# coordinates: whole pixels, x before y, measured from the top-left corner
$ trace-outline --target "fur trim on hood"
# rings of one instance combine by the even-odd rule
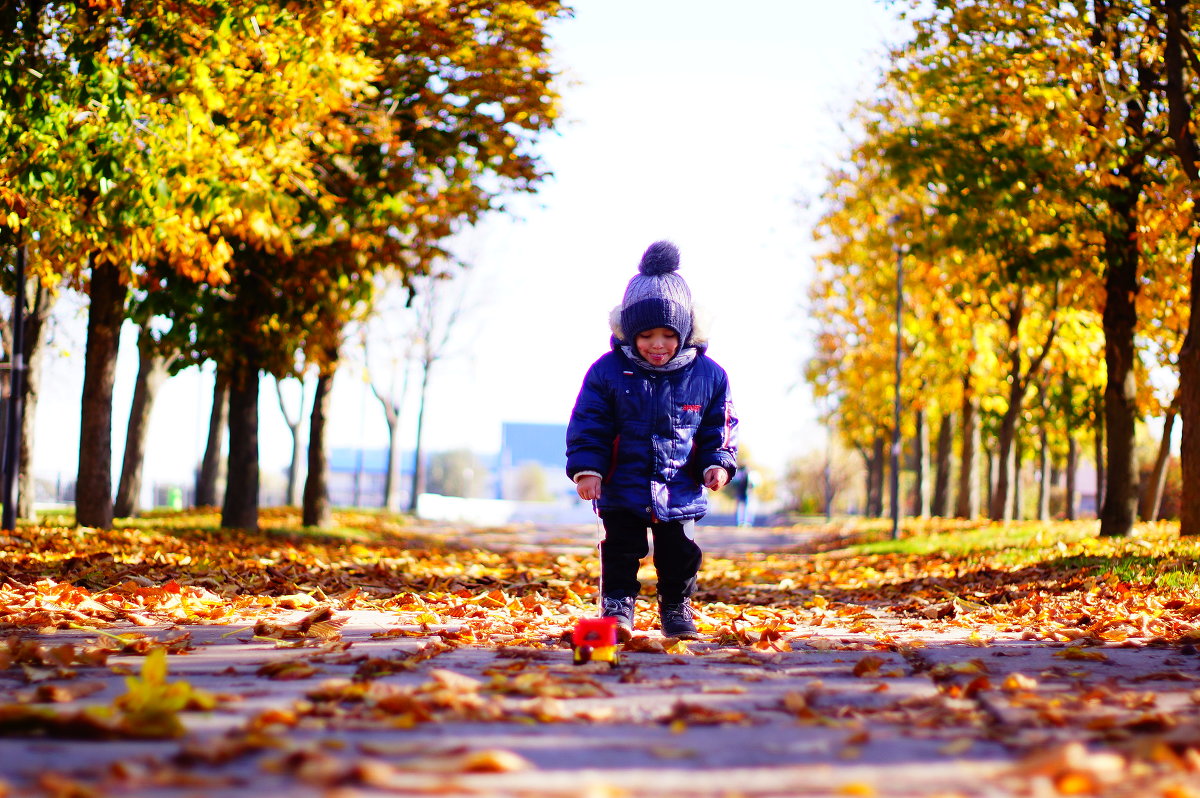
[[[690,340],[682,344],[686,346],[705,346],[709,343],[708,326],[708,314],[700,304],[693,304],[692,330]],[[622,306],[619,304],[610,311],[609,321],[612,334],[617,340],[623,343],[631,343],[625,340],[621,325]]]

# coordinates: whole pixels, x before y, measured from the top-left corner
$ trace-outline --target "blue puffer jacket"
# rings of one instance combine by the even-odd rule
[[[720,465],[732,478],[736,471],[736,417],[734,413],[726,371],[706,356],[703,343],[693,363],[671,372],[654,372],[627,357],[614,337],[612,350],[596,361],[587,372],[567,429],[567,475],[573,479],[580,471],[598,472],[603,479],[598,509],[630,511],[651,520],[698,519],[705,514],[708,506],[702,482],[705,469]]]

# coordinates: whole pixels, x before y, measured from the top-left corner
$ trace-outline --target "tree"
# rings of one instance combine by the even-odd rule
[[[307,384],[302,378],[297,378],[300,388],[299,405],[294,416],[289,413],[283,394],[282,380],[276,380],[276,391],[281,413],[292,436],[292,454],[288,474],[286,493],[286,501],[289,506],[300,506],[302,499],[300,493],[302,484],[299,477],[303,452],[301,432],[307,395]]]
[[[428,479],[428,492],[449,496],[455,496],[467,498],[477,497],[484,487],[488,472],[486,465],[471,451],[462,449],[434,454],[430,459]]]
[[[37,409],[41,390],[45,347],[53,311],[58,298],[57,292],[52,290],[43,279],[35,276],[27,281],[23,288],[14,287],[12,291],[15,300],[24,302],[22,344],[23,342],[25,368],[21,399],[22,408],[20,442],[17,518],[34,519],[35,486],[32,465],[35,444]],[[0,324],[0,336],[3,340],[3,349],[10,366],[13,362],[13,319],[11,315]],[[11,384],[11,379],[7,379],[6,391]]]
[[[112,376],[127,290],[139,283],[146,263],[162,262],[192,280],[222,282],[230,248],[221,236],[209,234],[222,217],[251,227],[263,219],[263,209],[230,201],[215,176],[236,164],[245,168],[232,183],[245,187],[247,177],[275,160],[260,150],[232,159],[221,132],[204,113],[225,101],[212,91],[206,60],[228,49],[230,28],[212,22],[231,22],[235,15],[222,2],[150,2],[126,8],[119,4],[46,3],[6,5],[0,15],[6,69],[0,81],[6,112],[2,170],[10,188],[3,200],[28,212],[24,215],[0,214],[7,229],[25,228],[36,234],[33,261],[38,274],[88,286],[90,301],[75,518],[81,524],[106,527],[112,522],[111,463]]]
[[[854,191],[886,197],[891,206],[910,204],[922,211],[900,213],[917,260],[946,267],[948,253],[964,254],[962,266],[944,271],[946,295],[977,290],[1000,313],[978,314],[985,306],[970,301],[972,325],[1001,323],[1007,356],[1006,401],[972,382],[997,379],[997,373],[973,363],[968,383],[986,416],[999,418],[993,516],[1008,513],[1016,424],[1027,412],[1046,413],[1047,445],[1058,448],[1066,424],[1091,417],[1088,408],[1100,406],[1086,391],[1066,390],[1046,402],[1027,409],[1029,379],[1055,385],[1054,375],[1028,366],[1047,368],[1061,339],[1021,328],[1038,317],[1045,332],[1061,326],[1065,310],[1096,313],[1104,332],[1105,368],[1104,424],[1095,435],[1108,485],[1101,514],[1104,535],[1127,534],[1138,482],[1134,441],[1135,423],[1149,406],[1139,385],[1138,336],[1157,336],[1138,295],[1148,286],[1171,284],[1172,267],[1154,251],[1180,233],[1179,209],[1192,206],[1166,200],[1172,180],[1159,139],[1166,126],[1160,92],[1172,83],[1155,77],[1158,53],[1166,51],[1156,4],[1094,2],[1048,5],[937,0],[914,10],[915,37],[896,52],[883,97],[866,114],[853,189],[832,196],[844,213],[842,239],[855,240],[855,229],[879,225],[879,215],[854,210]],[[885,260],[878,245],[864,258],[838,256],[851,296],[862,296],[861,272]],[[961,363],[943,343],[934,346],[947,364]],[[1030,315],[1020,296],[1043,298]],[[914,316],[922,328],[942,315]],[[1031,351],[1026,341],[1053,343]],[[1180,30],[1190,30],[1190,19],[1181,18]],[[1178,66],[1185,64],[1181,37]],[[1190,120],[1190,105],[1178,105]],[[1190,135],[1185,123],[1173,127]],[[964,429],[963,447],[972,440]]]
[[[518,468],[512,487],[513,497],[519,501],[544,502],[554,499],[546,469],[538,463],[525,463]]]
[[[1151,17],[1147,28],[1154,32],[1165,31],[1162,65],[1169,116],[1168,131],[1176,160],[1189,181],[1193,225],[1200,223],[1200,212],[1195,209],[1194,195],[1200,184],[1200,150],[1195,131],[1196,117],[1195,82],[1200,73],[1192,40],[1200,28],[1196,11],[1181,0],[1163,0],[1160,6],[1166,19]],[[1179,354],[1179,412],[1182,420],[1181,463],[1183,484],[1189,486],[1200,484],[1200,315],[1197,311],[1197,298],[1200,294],[1200,239],[1196,239],[1190,260],[1189,303],[1190,310],[1186,336]],[[1200,535],[1200,497],[1195,490],[1183,490],[1181,498],[1180,532],[1184,535]]]
[[[362,338],[365,378],[383,410],[388,431],[388,451],[385,480],[384,505],[389,512],[400,512],[401,448],[400,444],[401,416],[409,388],[411,369],[416,352],[416,339],[414,327],[414,314],[409,301],[399,301],[401,296],[411,297],[409,290],[393,282],[383,289],[380,302],[364,328]],[[385,353],[382,357],[377,354],[381,349]]]
[[[138,342],[139,356],[139,367],[128,421],[122,469],[113,511],[116,517],[132,517],[139,508],[145,453],[151,415],[158,392],[168,375],[173,362],[178,356],[178,351],[164,351],[155,338],[153,330],[147,326],[140,329]]]
[[[204,455],[196,476],[194,503],[199,507],[212,507],[218,504],[218,483],[221,478],[221,471],[223,448],[227,431],[229,384],[228,375],[218,370],[215,375],[213,395]]]
[[[529,0],[482,7],[442,2],[389,7],[326,34],[343,45],[324,97],[316,96],[327,110],[316,133],[305,140],[317,184],[289,195],[294,214],[288,251],[247,241],[235,249],[231,330],[250,346],[236,345],[228,350],[235,359],[231,405],[239,406],[239,390],[252,391],[258,370],[278,375],[294,366],[296,353],[331,377],[347,324],[366,310],[374,273],[393,269],[405,283],[427,273],[444,251],[442,243],[461,226],[500,206],[497,198],[507,191],[531,191],[543,175],[531,145],[555,120],[557,100],[546,50],[545,23],[565,12],[560,3]],[[230,480],[256,478],[244,465],[236,475],[232,464],[250,462],[254,417],[231,412]],[[237,508],[226,499],[226,520],[247,523],[257,512],[251,492],[236,496]],[[362,86],[346,80],[345,59],[351,56],[361,63]],[[324,442],[310,440],[310,447],[319,451]]]
[[[332,523],[332,510],[328,496],[328,460],[325,445],[325,427],[330,411],[333,373],[319,373],[310,417],[308,469],[304,489],[302,519],[303,525],[324,528]]]
[[[418,393],[417,421],[413,471],[409,510],[415,513],[420,494],[426,491],[427,474],[423,451],[424,424],[430,386],[435,366],[454,354],[450,346],[455,335],[461,333],[460,322],[469,312],[468,295],[461,278],[453,280],[454,272],[448,270],[414,282],[413,306],[415,313],[414,329],[417,364],[421,378]]]

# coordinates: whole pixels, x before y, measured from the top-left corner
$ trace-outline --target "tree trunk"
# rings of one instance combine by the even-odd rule
[[[1010,520],[1021,520],[1023,516],[1024,496],[1022,477],[1023,466],[1025,462],[1026,447],[1018,429],[1015,434],[1012,459],[1013,463],[1012,472],[1012,493],[1008,516]]]
[[[303,453],[301,435],[306,392],[304,382],[300,379],[301,391],[300,406],[294,419],[288,414],[281,387],[281,380],[276,379],[275,383],[279,407],[291,434],[292,440],[292,450],[291,463],[289,468],[286,492],[286,501],[289,506],[299,506],[301,502],[299,475],[303,458]]]
[[[1177,413],[1176,403],[1173,403],[1168,409],[1165,416],[1162,437],[1150,481],[1143,494],[1139,516],[1144,521],[1154,521],[1158,520],[1170,456],[1171,442],[1174,424]]]
[[[1181,480],[1186,489],[1181,491],[1180,524],[1180,536],[1200,536],[1200,490],[1190,487],[1200,485],[1200,313],[1193,307],[1187,335],[1179,357],[1180,379],[1179,402],[1182,425],[1181,434]],[[1200,265],[1193,256],[1191,286],[1193,298],[1200,289]]]
[[[409,510],[415,513],[420,495],[425,491],[425,485],[426,477],[423,450],[423,427],[431,368],[427,361],[423,370],[419,399],[414,458],[414,469],[412,479],[412,491],[409,503]]]
[[[978,517],[980,510],[980,496],[981,490],[979,469],[979,457],[981,438],[977,401],[969,389],[969,377],[964,377],[964,393],[961,416],[961,436],[959,486],[955,514],[958,518],[971,519]]]
[[[1102,318],[1104,332],[1107,382],[1104,394],[1108,464],[1106,490],[1100,518],[1100,536],[1129,536],[1136,520],[1139,486],[1139,473],[1136,448],[1136,425],[1138,421],[1135,332],[1137,328],[1136,296],[1139,290],[1139,270],[1142,242],[1138,234],[1139,206],[1145,180],[1145,148],[1135,144],[1117,169],[1123,181],[1110,191],[1108,205],[1111,228],[1106,232],[1104,246],[1105,274],[1105,301]],[[1137,73],[1138,92],[1124,101],[1129,140],[1140,143],[1145,140],[1146,99],[1158,92],[1159,75],[1139,62]]]
[[[1105,250],[1116,250],[1108,253],[1107,297],[1103,315],[1107,380],[1104,396],[1107,448],[1107,483],[1100,519],[1100,536],[1127,536],[1131,531],[1136,518],[1139,479],[1135,438],[1138,415],[1136,389],[1134,332],[1136,325],[1135,299],[1137,291],[1138,239],[1130,233],[1119,237]]]
[[[384,506],[387,511],[397,513],[401,510],[400,492],[401,478],[401,452],[399,440],[400,424],[400,415],[409,385],[409,371],[406,365],[399,395],[396,394],[394,378],[392,388],[387,395],[381,391],[374,380],[370,380],[370,387],[383,409],[388,430],[388,454],[386,468],[384,496]]]
[[[1105,444],[1105,423],[1103,413],[1103,400],[1101,400],[1101,408],[1095,422],[1094,449],[1094,455],[1096,470],[1095,503],[1097,518],[1107,490]]]
[[[986,469],[986,506],[991,509],[996,491],[996,475],[997,471],[996,460],[996,455],[993,450],[987,449],[984,454],[984,461]]]
[[[386,472],[384,505],[387,511],[397,513],[401,510],[400,490],[401,480],[401,449],[399,439],[399,430],[398,415],[394,420],[390,415],[387,423],[388,429],[388,455]]]
[[[925,518],[929,517],[930,511],[930,481],[928,477],[930,470],[928,419],[924,409],[918,409],[916,413],[915,422],[916,432],[914,440],[914,451],[913,456],[915,480],[912,507],[912,514],[918,517]]]
[[[333,373],[319,375],[311,412],[308,454],[308,468],[304,487],[302,521],[305,526],[328,528],[332,526],[332,513],[328,493],[329,466],[325,433],[331,405]]]
[[[80,448],[76,486],[76,524],[110,530],[113,520],[112,471],[112,400],[121,325],[124,319],[125,291],[118,268],[110,263],[96,264],[93,258],[89,288],[90,297],[81,412]]]
[[[1076,480],[1079,455],[1079,445],[1076,437],[1072,434],[1068,440],[1068,450],[1066,470],[1065,501],[1065,519],[1072,521],[1077,519],[1077,505],[1078,501]]]
[[[36,487],[32,465],[35,441],[37,406],[40,395],[48,322],[57,298],[51,291],[42,285],[40,279],[35,278],[30,281],[32,290],[32,306],[24,316],[23,347],[25,351],[25,370],[23,388],[22,434],[20,444],[20,467],[17,506],[17,518],[35,520],[34,504],[36,500]]]
[[[218,485],[221,475],[222,453],[228,422],[229,400],[229,382],[228,371],[222,367],[218,367],[215,374],[215,380],[206,447],[196,482],[194,502],[196,507],[216,507],[219,502]]]
[[[162,354],[148,329],[142,328],[138,339],[139,365],[127,428],[123,462],[113,514],[118,517],[130,517],[136,514],[139,504],[150,417],[158,391],[167,378],[170,365],[175,357]]]
[[[872,445],[870,466],[868,472],[868,498],[867,513],[869,517],[880,518],[884,513],[885,451],[885,443],[882,435],[877,435]]]
[[[231,369],[229,412],[229,428],[230,438],[225,497],[222,514],[222,527],[256,530],[258,526],[259,456],[258,433],[259,361],[257,352],[248,349],[241,354],[242,361]]]
[[[1200,491],[1193,487],[1200,484],[1200,307],[1200,241],[1192,252],[1189,298],[1190,309],[1187,331],[1179,356],[1180,387],[1178,392],[1179,414],[1182,422],[1181,452],[1182,483],[1180,517],[1180,534],[1184,536],[1200,536]],[[1169,132],[1180,166],[1191,182],[1194,194],[1200,180],[1200,150],[1197,146],[1190,94],[1194,81],[1185,74],[1188,56],[1185,50],[1189,33],[1186,23],[1188,6],[1187,0],[1166,0],[1166,44],[1163,57],[1169,114]],[[1193,222],[1200,218],[1200,209],[1193,206]]]
[[[944,413],[940,422],[936,445],[934,489],[930,509],[932,515],[938,517],[945,517],[949,516],[950,498],[951,463],[954,431],[954,417],[952,413]]]
[[[997,440],[997,448],[993,464],[994,471],[993,478],[994,489],[989,502],[989,517],[993,520],[1012,520],[1012,497],[1011,493],[1015,460],[1015,428],[1020,409],[1019,404],[1008,409],[1002,418]],[[1010,393],[1010,402],[1019,402],[1016,387]]]
[[[1048,434],[1044,424],[1039,429],[1038,474],[1038,505],[1037,520],[1042,521],[1050,521],[1050,497],[1052,484],[1051,473],[1051,463]]]
[[[989,501],[989,517],[993,520],[1012,520],[1012,481],[1014,473],[1017,424],[1022,410],[1025,384],[1022,377],[1021,360],[1020,330],[1024,314],[1023,300],[1019,299],[1010,306],[1007,322],[1009,337],[1008,351],[1009,357],[1008,381],[1009,387],[1008,406],[1001,420],[997,438],[997,449],[993,482],[994,488]]]
[[[862,459],[864,468],[863,497],[863,502],[858,514],[864,517],[869,516],[871,497],[872,473],[873,464],[870,451],[863,447],[856,447],[856,450]]]

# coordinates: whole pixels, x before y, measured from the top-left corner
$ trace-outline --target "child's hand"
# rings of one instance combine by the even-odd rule
[[[576,483],[578,497],[584,500],[596,500],[600,498],[601,488],[601,479],[596,476],[589,475],[581,477]]]
[[[714,466],[707,469],[704,474],[704,485],[710,490],[715,492],[719,490],[728,483],[729,477],[728,472],[723,468],[718,466]]]

